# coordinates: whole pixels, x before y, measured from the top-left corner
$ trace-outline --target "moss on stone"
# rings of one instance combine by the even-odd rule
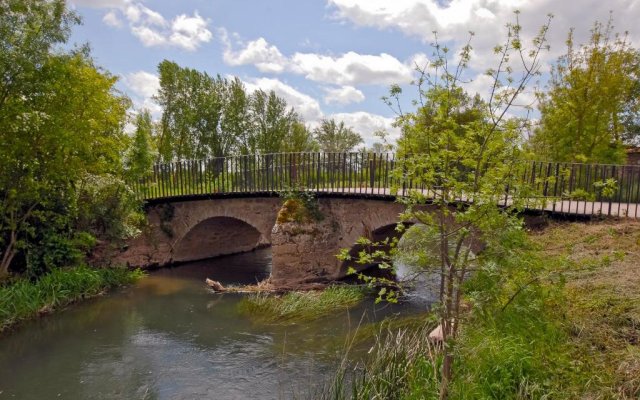
[[[284,203],[279,212],[277,218],[277,222],[279,224],[292,222],[299,223],[309,223],[314,222],[313,216],[304,204],[303,202],[297,199],[287,199]]]

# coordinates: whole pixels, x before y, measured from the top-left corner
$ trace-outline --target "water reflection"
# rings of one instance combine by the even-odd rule
[[[210,277],[226,284],[256,282],[268,276],[270,268],[270,249],[265,249],[243,255],[226,257],[157,271],[134,287],[74,306],[63,312],[26,324],[0,341],[0,398],[37,399],[191,399],[195,398],[240,399],[290,398],[293,393],[309,393],[342,355],[346,335],[360,323],[364,324],[379,320],[392,313],[416,311],[412,305],[373,307],[371,302],[320,320],[302,324],[266,324],[238,314],[237,305],[242,295],[236,294],[213,295],[204,284],[204,278]]]

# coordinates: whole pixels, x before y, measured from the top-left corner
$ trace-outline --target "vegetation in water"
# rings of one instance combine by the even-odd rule
[[[246,297],[238,304],[240,312],[268,322],[282,322],[312,320],[328,315],[339,310],[346,309],[359,303],[365,296],[365,291],[362,287],[346,285],[335,285],[320,291],[290,292],[282,295],[263,293],[252,294]]]
[[[42,276],[38,280],[18,279],[0,287],[0,331],[4,330],[19,322],[36,316],[54,311],[78,300],[98,295],[111,288],[132,283],[143,276],[143,272],[139,270],[130,270],[123,268],[105,268],[97,269],[83,266],[72,268],[56,269]]]

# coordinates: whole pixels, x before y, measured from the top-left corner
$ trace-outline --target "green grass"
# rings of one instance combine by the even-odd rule
[[[274,295],[266,293],[259,293],[246,296],[239,304],[239,309],[242,314],[253,316],[268,322],[280,322],[313,320],[329,314],[335,311],[348,308],[360,302],[366,296],[363,288],[355,286],[339,286],[335,285],[320,291],[292,292],[281,295]]]
[[[48,313],[82,299],[98,295],[109,289],[134,282],[144,275],[140,270],[128,270],[124,268],[111,268],[97,269],[81,266],[81,267],[57,269],[43,276],[35,282],[24,279],[17,280],[0,287],[0,332],[3,331],[21,321],[33,318],[39,315]]]
[[[433,345],[428,339],[428,335],[435,325],[424,320],[416,326],[411,320],[411,327],[393,329],[391,325],[386,325],[379,331],[374,345],[370,350],[365,360],[355,365],[350,365],[345,357],[335,376],[314,398],[326,400],[361,399],[437,399],[439,380],[438,368],[441,361]]]
[[[556,224],[541,232],[528,234],[534,244],[526,259],[541,264],[539,283],[524,288],[506,308],[502,307],[511,296],[507,293],[497,293],[497,307],[474,307],[465,315],[460,335],[455,345],[454,377],[450,387],[450,399],[640,399],[640,254],[640,223],[626,221],[621,223],[616,222]],[[375,344],[366,360],[349,362],[345,359],[318,398],[329,399],[429,399],[438,397],[439,367],[441,361],[433,352],[426,338],[430,328],[388,325],[388,334],[378,336]],[[523,287],[518,268],[513,276],[502,277],[514,291]],[[364,331],[362,335],[370,337],[370,332]]]

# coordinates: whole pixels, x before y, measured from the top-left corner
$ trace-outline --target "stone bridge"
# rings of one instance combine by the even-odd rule
[[[273,250],[272,281],[277,283],[341,278],[346,269],[336,257],[342,248],[352,248],[359,237],[367,237],[377,240],[392,234],[402,208],[394,199],[416,191],[427,197],[434,197],[438,189],[431,190],[404,174],[412,156],[398,158],[393,154],[357,153],[282,153],[224,157],[204,160],[189,160],[155,165],[151,174],[130,183],[140,199],[146,201],[149,224],[143,235],[133,241],[119,259],[133,266],[160,266],[249,251],[261,246],[271,245]],[[527,210],[567,216],[599,217],[604,215],[640,219],[640,166],[626,166],[522,161],[513,179],[530,187],[531,193],[525,205]],[[292,187],[305,188],[319,197],[320,210],[325,217],[322,221],[312,224],[276,223],[281,203],[278,193]],[[496,206],[508,207],[512,203],[508,184]],[[599,189],[605,181],[615,183],[607,193]],[[465,195],[456,200],[465,203]]]
[[[277,224],[276,219],[282,203],[281,198],[271,196],[253,197],[177,200],[151,203],[147,205],[148,225],[142,235],[131,242],[125,252],[120,255],[119,260],[132,266],[147,267],[161,266],[250,251],[262,246],[272,246],[273,263],[271,280],[278,284],[338,279],[345,276],[347,270],[335,256],[344,248],[352,248],[359,237],[366,237],[376,240],[392,235],[403,206],[390,200],[336,197],[324,197],[317,199],[324,219],[318,223],[306,224],[289,223]]]

